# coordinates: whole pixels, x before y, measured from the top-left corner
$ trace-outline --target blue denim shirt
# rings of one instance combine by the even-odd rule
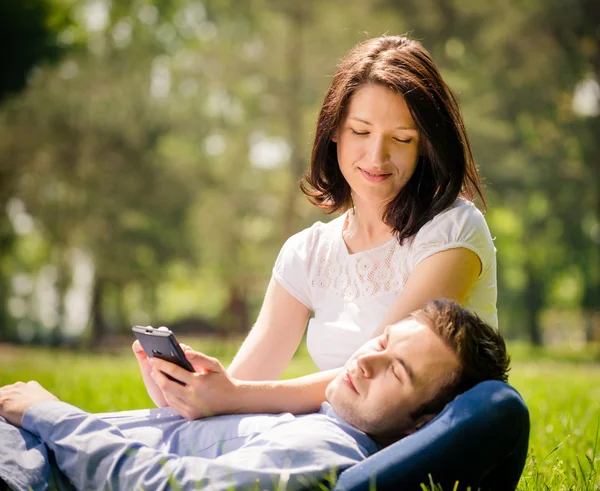
[[[314,488],[334,471],[340,472],[376,452],[379,448],[367,435],[351,426],[339,417],[327,402],[318,413],[298,416],[287,413],[276,415],[238,415],[222,416],[193,421],[186,420],[170,408],[163,408],[92,415],[64,402],[52,401],[36,404],[26,412],[20,429],[0,420],[0,476],[14,489],[45,489],[52,477],[59,488],[94,489],[134,490],[183,489],[292,489]]]

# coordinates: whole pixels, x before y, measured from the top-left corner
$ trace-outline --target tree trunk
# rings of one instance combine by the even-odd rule
[[[90,346],[96,346],[103,342],[106,338],[107,332],[107,325],[103,307],[106,281],[96,276],[94,281],[94,285],[92,297],[91,311],[92,323],[92,334],[90,340]]]
[[[119,282],[113,285],[114,302],[116,314],[116,324],[114,332],[126,332],[130,334],[130,328],[126,313],[125,305],[124,300],[124,295],[125,283]]]
[[[0,340],[7,340],[11,334],[11,319],[8,314],[7,305],[9,294],[10,277],[3,270],[0,262]],[[10,256],[14,241],[15,235],[12,230],[12,226],[5,214],[4,218],[0,218],[0,260],[5,257]]]
[[[144,302],[144,310],[150,320],[150,324],[154,324],[158,317],[158,308],[157,310],[158,301],[157,284],[150,281],[144,284],[143,296]]]
[[[584,320],[585,338],[586,343],[589,344],[593,343],[600,339],[597,339],[596,329],[596,325],[595,312],[591,311],[584,310],[583,315]]]
[[[284,98],[287,102],[286,115],[286,124],[291,153],[290,158],[290,175],[289,189],[283,209],[282,225],[281,230],[285,240],[297,231],[298,214],[296,209],[296,205],[299,192],[299,181],[302,176],[305,166],[302,149],[302,115],[301,111],[302,71],[302,50],[303,46],[302,35],[303,26],[305,22],[305,6],[303,1],[291,2],[286,10],[289,21],[289,30],[287,34],[286,60],[287,70],[287,80]]]
[[[588,245],[588,266],[584,268],[583,274],[584,284],[584,295],[582,307],[586,323],[585,338],[588,343],[595,341],[595,319],[600,313],[600,230],[588,232],[584,238]],[[589,167],[589,179],[587,185],[589,186],[590,206],[597,220],[600,220],[600,141],[592,136],[589,140],[592,146],[586,159]],[[596,116],[590,123],[591,135],[598,135],[600,131],[600,116]],[[596,75],[600,77],[600,54],[597,59]]]
[[[219,324],[221,329],[227,333],[247,333],[250,329],[249,310],[246,296],[242,289],[237,286],[232,286],[230,290],[230,294],[228,303],[220,318]]]
[[[535,273],[530,266],[527,267],[528,281],[525,293],[525,315],[527,327],[531,343],[535,346],[540,346],[544,343],[539,319],[542,308],[543,292],[542,284],[537,278]]]
[[[63,340],[63,326],[66,321],[66,309],[65,300],[71,277],[70,272],[70,266],[67,257],[66,247],[57,244],[56,249],[56,267],[57,275],[56,286],[59,300],[58,305],[58,323],[51,332],[50,341],[51,345],[58,346],[62,344]]]

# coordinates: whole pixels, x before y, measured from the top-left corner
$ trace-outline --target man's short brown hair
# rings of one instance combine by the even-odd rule
[[[504,340],[498,331],[487,324],[476,315],[461,307],[456,301],[447,299],[439,299],[428,302],[425,307],[411,314],[416,318],[423,321],[455,352],[459,359],[461,368],[434,398],[419,407],[412,415],[415,420],[426,414],[437,414],[451,401],[458,395],[485,380],[496,380],[507,382],[510,361]]]

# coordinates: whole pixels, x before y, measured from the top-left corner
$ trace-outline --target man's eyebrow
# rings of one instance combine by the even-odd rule
[[[411,383],[414,384],[415,378],[414,373],[411,367],[405,362],[403,358],[398,357],[397,359],[398,361],[402,366],[406,372],[408,376]]]
[[[350,116],[348,119],[354,120],[370,126],[372,126],[372,123],[359,117]],[[408,126],[399,126],[395,129],[402,130],[418,131],[416,128]]]
[[[414,372],[410,366],[405,362],[403,358],[399,357],[394,357],[402,366],[406,372],[412,385],[415,383],[415,377]],[[384,330],[384,333],[386,341],[385,343],[387,347],[389,344],[390,328],[389,324]]]

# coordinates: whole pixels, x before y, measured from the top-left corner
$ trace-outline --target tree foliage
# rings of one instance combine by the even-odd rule
[[[54,36],[72,44],[58,64],[41,64],[20,94],[0,106],[0,204],[10,212],[0,223],[6,235],[17,237],[14,255],[2,251],[0,267],[13,281],[1,294],[14,319],[0,329],[0,335],[25,337],[23,331],[60,340],[70,335],[64,327],[75,302],[69,302],[83,256],[93,265],[87,300],[88,338],[95,341],[134,322],[150,322],[202,315],[230,331],[247,331],[259,307],[274,259],[284,239],[322,216],[305,202],[297,185],[308,160],[317,112],[338,60],[358,41],[384,33],[410,33],[429,49],[450,86],[459,94],[477,161],[485,178],[490,205],[487,218],[498,249],[500,327],[513,335],[525,334],[538,343],[543,340],[542,315],[563,310],[583,313],[591,340],[600,309],[599,208],[600,120],[598,108],[600,71],[599,6],[591,0],[571,0],[566,11],[562,2],[535,0],[528,2],[426,0],[358,2],[189,0],[108,2],[98,0],[72,4],[68,9],[47,3],[47,13],[22,12],[22,23],[34,17],[40,26],[59,25]],[[39,312],[53,290],[54,317]],[[40,24],[40,17],[73,21]],[[23,70],[5,60],[15,78]],[[40,34],[48,53],[54,45]],[[583,93],[587,109],[576,108]]]

